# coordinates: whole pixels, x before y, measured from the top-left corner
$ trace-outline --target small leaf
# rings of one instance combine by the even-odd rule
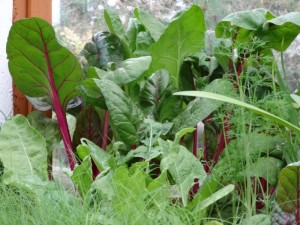
[[[76,166],[71,177],[72,180],[75,184],[82,197],[85,197],[93,182],[92,166],[91,159],[90,157],[86,157],[81,163],[81,164]]]
[[[90,155],[97,167],[100,171],[104,171],[110,169],[114,163],[113,160],[113,156],[108,153],[92,142],[86,139],[82,138],[81,141],[81,146],[80,144],[77,148],[77,154],[81,156],[81,158],[85,158],[88,155]]]
[[[217,191],[211,195],[207,198],[203,200],[200,202],[199,203],[195,209],[195,210],[200,211],[206,208],[220,199],[231,193],[233,190],[234,192],[234,185],[230,184]]]

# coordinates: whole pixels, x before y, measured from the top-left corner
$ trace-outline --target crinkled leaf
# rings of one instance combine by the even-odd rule
[[[141,91],[141,99],[140,103],[143,108],[144,114],[153,118],[157,118],[160,108],[164,106],[164,100],[169,96],[172,94],[173,87],[168,72],[165,70],[162,70],[155,72],[152,76],[147,79],[143,88]]]
[[[29,19],[19,20],[13,25],[10,31],[7,44],[7,53],[9,61],[9,69],[16,85],[23,93],[31,97],[40,97],[49,96],[52,104],[54,105],[56,111],[59,103],[64,110],[70,100],[77,95],[76,86],[79,84],[83,77],[81,67],[76,58],[71,52],[61,46],[56,39],[54,31],[52,26],[44,20],[37,18],[31,18]]]
[[[46,181],[48,177],[47,172],[47,155],[46,142],[42,135],[31,126],[25,117],[21,115],[17,115],[2,125],[0,133],[0,158],[4,167],[4,173],[2,179],[5,184],[8,184],[14,182],[35,183],[37,182]]]
[[[279,173],[277,189],[276,190],[276,200],[282,210],[287,213],[295,213],[297,208],[297,205],[300,205],[300,167],[299,163],[294,163],[296,164],[291,164],[286,167]]]
[[[110,113],[110,124],[118,139],[130,146],[139,142],[137,131],[138,126],[142,121],[143,116],[141,111],[135,104],[118,85],[111,81],[107,80],[95,80],[95,82],[100,89],[105,99],[106,104],[108,109]]]
[[[188,127],[193,127],[197,125],[198,123],[204,119],[214,111],[218,109],[218,108],[223,104],[217,101],[213,101],[206,99],[199,99],[199,98],[192,101],[188,104],[186,109],[181,112],[172,122],[174,123],[173,130],[174,133],[178,132],[178,131]],[[232,89],[232,85],[229,81],[221,80],[215,80],[208,85],[203,89],[205,90],[218,93],[221,94],[226,94],[230,93]]]
[[[91,159],[88,155],[81,163],[81,164],[76,166],[71,177],[72,180],[75,184],[80,194],[84,197],[87,193],[91,186],[93,182],[92,166]]]
[[[58,125],[57,120],[51,119],[45,116],[42,112],[38,111],[34,111],[29,114],[27,118],[31,126],[35,128],[45,139],[46,141],[46,145],[49,155],[51,155],[55,148],[57,148],[61,139]]]
[[[138,32],[136,38],[136,49],[134,53],[137,55],[149,55],[149,47],[155,42],[148,31],[140,31],[142,32]]]
[[[178,18],[172,21],[166,29],[164,33],[160,36],[159,40],[150,47],[150,51],[152,55],[153,60],[152,61],[150,72],[151,73],[163,68],[168,70],[173,80],[176,87],[179,88],[179,80],[178,78],[181,64],[186,56],[191,55],[200,51],[204,47],[205,31],[205,26],[204,15],[200,7],[193,5],[190,9],[186,11]]]
[[[134,11],[134,14],[137,19],[141,22],[150,33],[154,40],[157,41],[161,35],[162,35],[165,30],[165,25],[158,20],[157,18],[145,11],[146,10],[136,8]]]
[[[89,66],[92,66],[103,69],[107,69],[108,67],[108,63],[114,63],[118,65],[119,64],[124,60],[124,49],[122,44],[119,38],[115,35],[111,33],[107,32],[99,32],[95,34],[94,34],[91,42],[89,42],[85,45],[83,51],[82,49],[82,53],[86,59]]]
[[[152,119],[146,118],[143,122],[139,127],[138,134],[141,142],[146,146],[150,146],[150,147],[156,143],[156,142],[161,135],[166,135],[170,130],[172,126],[172,124],[170,123],[165,123],[163,124],[159,122],[157,122]]]

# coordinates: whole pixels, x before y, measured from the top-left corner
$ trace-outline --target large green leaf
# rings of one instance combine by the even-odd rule
[[[178,132],[178,131],[188,127],[192,127],[196,126],[199,122],[203,120],[214,111],[218,109],[222,104],[221,102],[213,101],[206,99],[195,99],[188,104],[187,108],[180,113],[173,121],[174,125],[173,127],[173,131],[174,133]],[[204,90],[210,91],[222,94],[226,94],[231,92],[232,88],[232,84],[228,81],[224,80],[215,80],[206,86]],[[179,92],[182,93],[186,93],[184,92]]]
[[[297,163],[291,164],[284,168],[279,174],[279,178],[277,187],[276,192],[276,200],[282,210],[287,213],[295,213],[297,209],[298,213],[300,209],[300,166],[298,161]]]
[[[268,22],[269,36],[269,40],[268,38],[269,44],[267,45],[279,51],[283,51],[287,49],[300,32],[300,12],[293,12],[278,17],[270,20]]]
[[[176,95],[190,96],[206,98],[214,100],[216,100],[229,103],[234,104],[247,109],[263,116],[271,120],[276,123],[284,126],[294,131],[298,134],[300,134],[300,128],[277,116],[259,108],[236,99],[232,98],[222,95],[219,94],[202,91],[182,91],[184,92],[180,92],[173,94]]]
[[[150,14],[144,10],[136,8],[134,11],[134,14],[137,19],[141,22],[150,33],[154,40],[157,41],[163,33],[165,30],[165,25],[159,21],[156,17]]]
[[[95,82],[100,89],[105,99],[106,104],[108,109],[110,113],[110,123],[118,139],[124,142],[125,144],[130,145],[137,144],[139,139],[138,138],[137,131],[138,125],[142,122],[143,116],[140,110],[135,104],[118,85],[113,82],[109,80],[100,80],[94,79]]]
[[[158,70],[163,68],[168,70],[173,80],[176,87],[179,88],[179,77],[180,67],[183,61],[186,56],[191,55],[200,51],[204,47],[205,39],[205,26],[204,15],[200,7],[194,5],[190,9],[185,12],[178,18],[172,21],[166,29],[164,33],[160,36],[159,40],[150,47],[150,51],[152,55],[153,60],[150,69],[150,74]]]
[[[29,19],[19,20],[13,25],[10,31],[7,44],[7,53],[9,61],[9,69],[16,85],[23,93],[31,97],[38,97],[49,96],[54,107],[59,107],[56,105],[60,103],[64,110],[70,100],[77,95],[76,87],[83,78],[81,67],[76,58],[71,52],[61,46],[56,39],[53,27],[50,24],[43,20],[38,18],[31,18]]]
[[[21,115],[18,115],[7,121],[1,128],[0,135],[0,158],[4,166],[3,182],[7,184],[14,182],[34,183],[37,182],[46,181],[48,176],[47,173],[47,155],[46,142],[42,135],[31,126],[25,117]]]

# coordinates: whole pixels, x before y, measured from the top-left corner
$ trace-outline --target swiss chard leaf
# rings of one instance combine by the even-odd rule
[[[200,7],[194,5],[190,9],[185,12],[178,18],[172,21],[166,29],[164,33],[160,36],[159,40],[150,47],[150,51],[152,55],[153,60],[150,68],[150,74],[160,69],[164,68],[168,70],[173,80],[176,87],[179,87],[179,78],[180,67],[185,57],[193,54],[200,51],[204,47],[205,41],[205,26],[204,15]]]
[[[14,182],[21,182],[30,184],[38,183],[42,181],[46,181],[48,177],[47,172],[47,155],[46,142],[42,135],[31,126],[25,117],[21,115],[18,115],[7,121],[1,128],[0,135],[0,158],[4,167],[4,173],[2,179],[5,184],[8,184]]]
[[[101,146],[102,142],[102,135],[103,127],[102,120],[99,113],[96,110],[92,105],[88,105],[81,111],[77,118],[76,126],[73,137],[73,145],[74,149],[81,143],[80,138],[85,138],[91,141],[93,141],[96,145]]]
[[[294,212],[300,213],[300,168],[299,163],[295,163],[289,165],[282,170],[279,175],[277,188],[276,191],[276,200],[282,210],[287,213],[296,213]]]
[[[83,78],[81,67],[76,58],[71,52],[61,46],[56,39],[54,31],[52,26],[44,20],[37,18],[31,18],[29,19],[19,20],[13,25],[10,31],[7,44],[7,53],[9,61],[9,69],[16,85],[23,93],[31,97],[38,97],[49,96],[55,109],[60,105],[64,110],[70,100],[77,95],[76,88],[77,86]]]
[[[83,73],[81,67],[76,58],[71,52],[61,46],[56,39],[54,30],[52,26],[44,20],[37,18],[32,18],[17,21],[11,28],[7,43],[7,53],[9,61],[9,69],[16,85],[25,95],[32,97],[41,97],[48,96],[56,113],[61,133],[71,170],[74,168],[75,164],[71,148],[72,144],[65,115],[67,105],[71,99],[78,95],[76,88],[83,78]]]
[[[172,94],[173,87],[168,72],[165,70],[160,70],[155,73],[150,77],[147,79],[145,84],[141,92],[141,99],[140,103],[143,108],[144,114],[153,118],[158,118],[159,110],[164,104],[164,100]]]

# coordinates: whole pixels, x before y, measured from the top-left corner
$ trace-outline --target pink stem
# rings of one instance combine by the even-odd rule
[[[44,55],[45,57],[48,70],[48,77],[51,89],[52,94],[51,98],[53,102],[53,106],[56,113],[59,126],[60,132],[64,145],[71,171],[73,171],[73,170],[75,166],[75,159],[72,150],[72,143],[69,131],[65,113],[60,103],[58,93],[56,88],[52,70],[49,56],[46,43],[43,36],[41,36],[42,38],[44,50]]]
[[[102,149],[105,150],[106,150],[108,138],[108,134],[109,120],[109,112],[107,109],[105,112],[104,123],[103,130],[102,145]]]

